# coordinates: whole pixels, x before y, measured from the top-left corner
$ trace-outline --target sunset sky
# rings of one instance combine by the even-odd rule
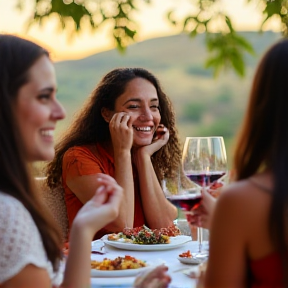
[[[15,8],[17,0],[0,0],[0,33],[13,33],[37,41],[50,50],[55,61],[70,59],[76,59],[83,58],[89,55],[112,48],[113,40],[108,31],[110,31],[107,26],[100,29],[93,33],[85,31],[69,40],[67,36],[62,32],[57,31],[55,23],[52,18],[41,28],[34,26],[26,33],[24,27],[27,20],[32,10],[32,0],[26,0],[24,10],[20,11]],[[180,28],[176,28],[171,25],[166,18],[167,11],[177,7],[177,16],[179,17],[187,15],[187,11],[191,11],[191,3],[189,6],[187,0],[154,0],[152,5],[144,3],[139,0],[139,12],[135,13],[133,19],[139,23],[138,31],[136,41],[142,41],[146,39],[163,36],[167,36],[181,32]],[[219,0],[219,4],[224,11],[228,12],[234,23],[237,30],[259,30],[261,19],[261,7],[258,6],[257,1],[247,4],[248,0]],[[277,31],[277,24],[270,22],[266,29]]]

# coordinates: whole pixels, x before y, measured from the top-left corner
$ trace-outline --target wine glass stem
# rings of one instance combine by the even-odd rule
[[[199,248],[199,253],[203,252],[202,251],[203,237],[203,229],[199,227],[198,228],[198,234]]]

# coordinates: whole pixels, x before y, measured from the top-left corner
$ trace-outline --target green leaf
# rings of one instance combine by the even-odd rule
[[[208,34],[206,40],[207,48],[213,56],[208,59],[206,63],[206,67],[214,69],[214,75],[217,76],[220,70],[225,69],[233,68],[236,73],[240,76],[243,77],[245,73],[245,67],[243,57],[243,53],[246,52],[253,54],[254,52],[252,46],[235,32],[231,32],[226,34]]]
[[[172,25],[174,25],[174,26],[178,24],[176,20],[174,19],[173,19],[172,15],[173,17],[172,13],[173,15],[173,11],[169,11],[167,14],[167,18]]]
[[[223,69],[223,63],[221,57],[217,56],[219,57],[211,57],[206,60],[205,64],[205,68],[212,68],[214,77],[217,77],[219,74],[222,67]]]
[[[271,1],[271,0],[266,2],[266,6],[264,10],[263,11],[264,16],[266,13],[266,16],[263,21],[260,28],[261,28],[262,31],[263,26],[266,22],[269,19],[273,16],[276,15],[280,15],[281,13],[282,4],[284,1],[277,0]]]
[[[186,18],[185,17],[183,25],[183,29],[187,28],[185,27],[190,23],[188,22],[192,22],[190,21],[196,22],[195,17],[190,16]]]
[[[230,31],[230,32],[234,32],[234,31],[231,20],[230,19],[226,14],[225,19],[225,21]]]
[[[238,74],[239,75],[242,77],[245,75],[245,67],[243,59],[240,53],[235,53],[234,55],[232,54],[231,53],[230,57],[232,65]]]
[[[116,42],[117,48],[120,53],[124,53],[126,49],[122,42],[122,38],[117,36],[114,34],[114,38]]]
[[[198,34],[197,29],[198,25],[197,25],[194,30],[190,31],[190,33],[188,34],[190,38],[196,37]]]
[[[285,1],[276,0],[272,1],[272,0],[266,2],[266,6],[263,12],[265,15],[266,13],[269,18],[275,14],[279,15],[281,11],[282,6],[282,2],[284,2]]]
[[[134,35],[135,37],[136,32],[137,31],[133,30],[130,29],[126,26],[124,27],[125,33],[129,38],[133,39]]]
[[[238,34],[234,34],[234,40],[237,44],[237,45],[242,47],[245,50],[252,55],[255,55],[255,52],[253,47],[245,38]]]

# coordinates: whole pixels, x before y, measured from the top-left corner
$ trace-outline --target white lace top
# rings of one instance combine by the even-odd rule
[[[16,275],[28,264],[32,264],[38,267],[46,269],[48,271],[52,285],[59,286],[62,280],[62,274],[60,271],[57,275],[53,274],[52,264],[47,259],[46,253],[42,242],[40,234],[28,210],[24,207],[22,203],[13,197],[1,192],[0,193],[0,284]]]

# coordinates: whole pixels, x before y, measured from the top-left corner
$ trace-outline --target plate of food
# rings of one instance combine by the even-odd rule
[[[119,249],[130,250],[136,250],[140,251],[143,250],[147,251],[160,250],[166,250],[175,248],[180,246],[187,242],[191,241],[191,236],[179,235],[181,231],[176,227],[165,228],[159,229],[150,229],[145,226],[134,228],[124,228],[123,232],[105,235],[102,239],[105,244],[112,246]]]
[[[148,268],[151,267],[144,261],[128,255],[124,257],[119,257],[112,259],[105,258],[101,261],[91,260],[91,277],[125,277],[134,276]]]
[[[189,249],[188,251],[181,253],[177,259],[182,263],[184,264],[197,265],[202,263],[203,261],[203,257],[202,259],[200,258],[193,257],[193,256],[190,251]]]

